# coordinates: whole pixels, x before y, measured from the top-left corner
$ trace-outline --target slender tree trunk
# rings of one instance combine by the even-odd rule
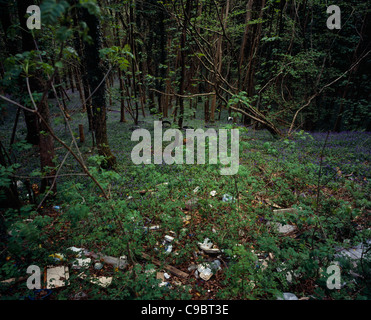
[[[38,142],[40,151],[40,163],[42,172],[46,172],[49,177],[55,173],[55,169],[49,169],[55,167],[53,160],[55,154],[54,151],[54,140],[44,123],[40,122],[35,114],[25,111],[25,117],[28,130],[27,141]],[[31,0],[27,0],[23,1],[17,1],[18,5],[18,13],[22,30],[22,51],[30,51],[36,49],[32,35],[27,31],[26,20],[24,17],[28,6],[33,4]],[[31,93],[41,93],[48,89],[42,81],[42,74],[35,74],[29,79],[30,89]],[[46,93],[43,100],[39,102],[37,106],[40,113],[48,124],[50,120],[49,108],[47,100],[48,95]],[[45,192],[46,188],[52,185],[52,178],[43,178],[41,181],[41,186],[40,191]],[[56,192],[56,185],[55,183],[52,191]]]
[[[96,16],[92,15],[84,8],[81,9],[82,16],[89,29],[89,34],[92,39],[92,43],[85,43],[85,57],[86,67],[90,88],[96,91],[92,98],[92,118],[93,128],[95,135],[96,142],[99,154],[105,156],[108,167],[115,166],[116,160],[109,147],[108,142],[106,123],[106,106],[105,85],[105,81],[101,84],[102,81],[105,75],[105,67],[100,57],[99,52],[102,43],[99,20]]]
[[[75,81],[77,90],[78,90],[82,106],[83,113],[84,112],[86,112],[87,108],[86,104],[85,97],[83,89],[82,82],[79,72],[79,71],[76,67],[74,72],[75,76]]]
[[[26,25],[26,19],[24,18],[28,7],[33,4],[33,0],[17,0],[18,11],[18,15],[20,23],[21,28],[22,42],[22,52],[35,50],[35,46],[33,38]],[[24,115],[27,129],[27,133],[26,140],[29,144],[38,145],[40,140],[39,135],[38,121],[37,116],[33,113],[28,112],[24,110]],[[23,80],[21,85],[24,96],[28,95],[26,86]]]
[[[186,3],[185,11],[185,15],[183,25],[180,44],[181,70],[181,74],[179,88],[179,93],[180,95],[184,95],[185,90],[186,68],[186,56],[187,56],[185,48],[186,48],[186,35],[189,22],[192,8],[191,5],[191,1],[193,0],[187,0]],[[184,112],[184,99],[181,97],[179,97],[179,113],[178,124],[179,128],[183,128]]]
[[[244,34],[240,51],[239,64],[239,70],[242,71],[243,65],[245,58],[247,42],[248,42],[249,30],[250,27],[249,22],[251,20],[252,12],[252,8],[254,0],[249,0],[247,4],[247,11],[246,15],[245,24],[246,25]],[[240,72],[239,74],[239,87],[240,91],[242,89],[241,85]]]

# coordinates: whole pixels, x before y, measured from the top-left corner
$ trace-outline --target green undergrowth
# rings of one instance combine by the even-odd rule
[[[8,209],[5,215],[7,228],[10,233],[5,251],[1,255],[1,279],[27,277],[26,269],[30,264],[43,268],[54,264],[69,266],[70,276],[68,285],[54,290],[51,299],[71,299],[81,290],[91,299],[275,299],[284,292],[294,293],[298,298],[321,299],[370,299],[369,213],[371,206],[368,164],[371,159],[369,151],[358,155],[359,162],[352,162],[351,141],[346,144],[330,136],[326,147],[324,137],[302,132],[289,139],[275,140],[265,133],[240,128],[240,168],[235,176],[220,176],[221,165],[133,165],[130,161],[130,153],[133,143],[116,136],[111,143],[120,163],[113,172],[100,168],[103,158],[89,153],[87,147],[82,148],[90,171],[99,182],[109,197],[108,201],[94,183],[86,177],[70,177],[58,185],[58,191],[54,199],[46,203],[38,213],[32,204],[24,205],[20,211]],[[75,258],[67,249],[73,246],[115,257],[127,256],[128,266],[124,271],[107,264],[99,272],[91,266],[83,270],[73,270],[71,266]],[[215,260],[221,261],[221,268],[207,281],[197,279],[193,271],[188,270],[191,264],[197,265]],[[15,285],[1,285],[1,296],[6,299],[27,299],[30,293],[25,280]],[[341,273],[341,289],[329,289],[327,269],[335,261],[339,262]],[[365,244],[364,255],[355,261],[335,256],[341,249],[353,247],[361,243]],[[158,286],[163,281],[156,278],[156,272],[167,271],[166,264],[190,275],[186,279],[172,274],[166,286]],[[208,237],[221,251],[217,254],[205,254],[197,245]],[[112,277],[112,283],[106,289],[89,281],[95,276]],[[279,233],[273,224],[292,225],[296,229],[288,234]],[[166,253],[170,243],[164,243],[165,234],[174,237],[171,253]],[[365,148],[370,147],[369,135],[360,134]],[[64,255],[63,261],[57,261],[49,255],[58,253]],[[143,253],[158,260],[161,265],[143,258]],[[225,194],[231,195],[230,201],[222,201]],[[88,278],[82,279],[78,276],[83,271]],[[6,185],[5,172],[0,180]],[[290,207],[291,211],[274,211]],[[160,226],[155,230],[149,230],[150,226]],[[215,196],[210,195],[210,191],[217,191]],[[61,209],[52,209],[58,204]]]

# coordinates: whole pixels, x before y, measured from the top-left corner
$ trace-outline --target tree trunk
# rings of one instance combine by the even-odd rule
[[[115,166],[116,160],[109,147],[106,126],[106,107],[105,84],[105,80],[101,85],[101,82],[104,78],[106,69],[100,57],[99,52],[102,43],[99,19],[95,16],[90,14],[84,7],[81,10],[82,17],[89,29],[89,35],[92,39],[92,43],[85,43],[85,60],[88,79],[91,90],[96,90],[96,91],[92,98],[92,122],[97,146],[99,154],[105,156],[107,163],[107,167]]]
[[[180,95],[184,95],[185,88],[186,70],[186,56],[187,56],[185,48],[186,48],[186,34],[188,26],[190,20],[191,8],[191,0],[187,0],[186,4],[184,21],[183,24],[182,32],[181,36],[180,47],[181,53],[180,51],[181,62],[180,60],[181,68],[181,74],[179,88],[179,93]],[[180,129],[183,127],[184,109],[184,99],[181,97],[179,97],[179,114],[178,125]]]
[[[252,8],[254,0],[249,0],[247,4],[247,10],[245,22],[246,25],[244,34],[240,51],[239,64],[239,71],[240,69],[239,76],[239,87],[240,91],[242,88],[241,84],[242,85],[240,76],[240,72],[242,71],[243,64],[246,52],[247,40],[248,42],[249,26],[250,28],[249,21],[251,20],[252,12]]]
[[[33,4],[33,0],[18,0],[17,3],[18,11],[18,15],[20,22],[22,41],[22,52],[35,50],[35,47],[32,35],[28,30],[25,17],[28,6]],[[24,110],[24,115],[27,129],[27,133],[26,140],[29,143],[33,145],[38,145],[40,140],[39,135],[38,120],[35,114]],[[24,96],[28,94],[26,86],[24,82],[19,86],[21,86]]]

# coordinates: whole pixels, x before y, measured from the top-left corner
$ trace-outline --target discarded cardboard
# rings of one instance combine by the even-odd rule
[[[49,289],[63,287],[69,284],[69,272],[68,267],[63,266],[59,266],[57,267],[47,268],[45,277],[46,283],[46,289]]]

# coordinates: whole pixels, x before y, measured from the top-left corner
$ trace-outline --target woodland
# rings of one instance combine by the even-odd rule
[[[370,6],[368,1],[264,0],[0,0],[0,300],[369,300],[371,296],[370,218],[371,208],[371,73],[371,25]],[[161,121],[163,129],[175,129],[184,133],[190,129],[237,129],[239,133],[238,173],[221,176],[222,163],[167,164],[163,161],[138,164],[132,162],[132,150],[139,143],[132,138],[135,130],[144,129],[153,134],[155,121]],[[185,157],[194,141],[185,136],[179,145]],[[155,142],[146,151],[155,156],[167,146],[165,141],[159,149]],[[211,157],[211,138],[202,145],[207,157]],[[328,7],[336,5],[339,15]]]

